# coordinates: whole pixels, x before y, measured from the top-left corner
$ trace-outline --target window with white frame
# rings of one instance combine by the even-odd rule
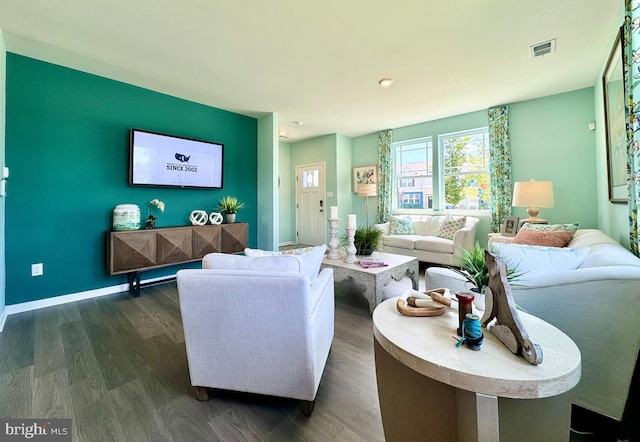
[[[487,127],[478,129],[439,136],[439,144],[441,148],[443,169],[444,199],[445,209],[470,210],[488,210],[490,193],[489,156],[489,138]]]
[[[394,143],[395,176],[394,185],[394,200],[397,208],[423,208],[425,199],[431,200],[433,193],[433,146],[431,137],[416,140]]]

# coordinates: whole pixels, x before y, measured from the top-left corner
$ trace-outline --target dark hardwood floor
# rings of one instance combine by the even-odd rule
[[[32,418],[72,418],[73,441],[384,441],[378,403],[373,352],[372,322],[365,299],[346,284],[340,284],[336,289],[336,317],[335,338],[320,387],[312,417],[306,418],[299,412],[299,401],[222,391],[211,391],[212,400],[202,403],[198,401],[190,384],[175,281],[143,288],[138,299],[123,293],[9,316],[0,337],[0,417]],[[587,434],[571,433],[571,442],[614,441],[621,431],[615,423],[589,415],[576,414],[577,423]],[[622,431],[624,440],[636,441],[635,432]],[[421,289],[424,284],[424,273],[421,269]],[[637,406],[631,412],[637,416]]]
[[[175,281],[142,289],[139,299],[124,293],[13,315],[8,318],[0,338],[0,417],[72,418],[73,441],[295,441],[384,441],[378,404],[373,353],[372,323],[364,298],[337,291],[335,338],[319,390],[313,415],[308,419],[299,412],[299,401],[222,391],[212,391],[212,399],[204,403],[199,402],[190,383]]]

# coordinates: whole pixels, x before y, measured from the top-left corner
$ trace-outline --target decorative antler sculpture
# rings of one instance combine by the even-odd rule
[[[513,354],[521,354],[530,364],[540,364],[543,358],[542,349],[534,340],[529,337],[519,317],[511,292],[510,286],[506,276],[507,272],[506,265],[503,260],[486,250],[485,257],[489,273],[489,283],[485,293],[486,299],[486,309],[481,320],[482,327],[486,327],[495,318],[497,322],[488,328]]]

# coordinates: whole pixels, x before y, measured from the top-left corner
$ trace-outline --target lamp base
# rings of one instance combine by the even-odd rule
[[[538,209],[534,207],[530,207],[527,211],[529,218],[528,218],[521,220],[520,219],[521,223],[542,224],[547,224],[547,220],[540,218],[537,216],[539,213],[539,209]]]

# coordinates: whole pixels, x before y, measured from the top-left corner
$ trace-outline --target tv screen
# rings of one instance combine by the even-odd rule
[[[223,188],[223,157],[224,145],[217,143],[161,134],[137,129],[131,129],[130,136],[130,149],[129,182],[130,186],[155,186],[191,188]]]

